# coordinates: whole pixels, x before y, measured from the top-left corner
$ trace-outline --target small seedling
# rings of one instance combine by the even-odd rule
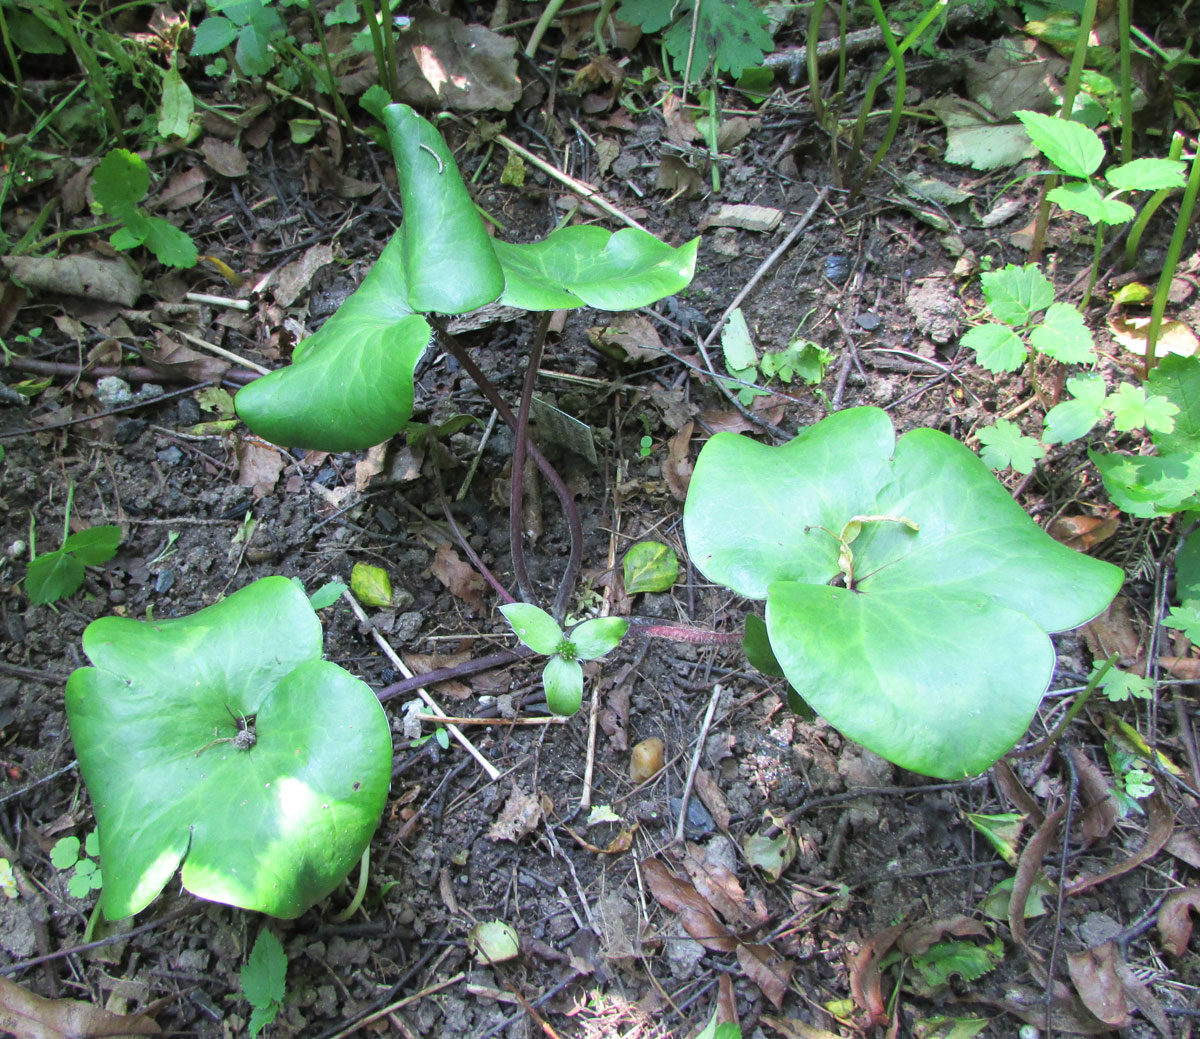
[[[0,891],[9,899],[15,899],[19,894],[12,865],[8,859],[0,857]]]
[[[652,452],[653,440],[651,436],[647,435],[643,435],[640,439],[639,444],[639,456],[644,459],[648,457]]]
[[[580,661],[601,658],[617,646],[628,629],[629,621],[623,618],[596,618],[577,625],[568,637],[550,615],[536,606],[525,603],[512,603],[499,608],[521,642],[538,653],[550,657],[543,671],[543,686],[550,711],[555,715],[570,716],[577,712],[582,702],[583,676]]]
[[[144,244],[163,265],[189,269],[197,263],[198,251],[192,237],[162,218],[148,215],[139,204],[149,191],[150,176],[146,163],[136,154],[122,148],[108,153],[94,171],[92,186],[94,199],[102,211],[124,225],[111,235],[110,244],[117,250],[128,250]]]
[[[191,52],[193,56],[213,56],[236,42],[235,59],[240,70],[246,76],[264,76],[275,66],[277,56],[272,44],[286,36],[286,26],[278,12],[262,0],[247,0],[247,2],[209,4],[216,13],[208,15],[196,28],[195,37]]]
[[[70,511],[73,499],[73,484],[68,488],[68,497],[64,517],[63,541],[58,549],[39,556],[36,551],[35,524],[31,516],[29,544],[30,560],[25,579],[26,593],[33,604],[50,604],[74,594],[82,585],[86,566],[97,566],[106,562],[115,555],[121,539],[121,528],[115,525],[102,525],[69,534]]]
[[[671,588],[678,576],[678,559],[671,547],[658,542],[648,541],[635,544],[628,550],[623,560],[623,572],[625,591],[629,595],[645,592],[662,592]]]
[[[243,993],[251,1005],[252,1011],[247,1027],[249,1035],[252,1039],[267,1025],[273,1022],[282,1007],[286,992],[287,956],[278,938],[269,930],[264,928],[257,938],[249,956],[240,971],[240,980]]]
[[[747,68],[761,65],[765,55],[773,50],[774,44],[768,25],[766,13],[748,0],[724,0],[720,4],[699,0],[625,0],[617,12],[618,19],[637,25],[646,33],[654,33],[671,26],[663,36],[663,43],[678,72],[683,73],[690,64],[692,82],[699,81],[712,61],[717,73],[726,73],[737,79]],[[698,14],[692,10],[698,1],[701,5]]]
[[[57,841],[51,850],[50,857],[52,864],[60,870],[74,870],[67,881],[67,891],[73,898],[85,898],[91,891],[102,889],[103,880],[98,861],[100,850],[98,833],[94,829],[87,836],[82,845],[78,837],[68,836]]]

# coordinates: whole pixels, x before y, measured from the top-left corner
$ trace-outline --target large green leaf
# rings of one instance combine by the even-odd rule
[[[401,255],[401,233],[395,234],[358,289],[316,333],[296,346],[292,365],[248,384],[235,397],[237,412],[251,430],[275,444],[335,451],[357,450],[383,442],[399,431],[411,416],[413,404],[413,370],[431,338],[429,323],[410,309]]]
[[[391,744],[387,718],[370,688],[335,665],[321,660],[321,626],[301,588],[284,577],[267,577],[190,616],[151,623],[113,617],[98,619],[84,631],[84,650],[94,666],[74,671],[66,689],[67,715],[82,774],[91,796],[99,829],[104,876],[102,903],[107,917],[117,919],[140,911],[156,896],[182,862],[182,885],[197,896],[287,918],[294,917],[333,890],[360,858],[380,818],[390,780]],[[247,749],[233,744],[243,718],[250,720],[258,741]]]
[[[577,225],[560,229],[539,242],[523,244],[493,243],[506,279],[501,302],[524,310],[539,311],[588,306],[616,312],[646,306],[687,286],[693,277],[699,239],[675,248],[636,228],[626,228],[614,233],[592,225]]]
[[[1029,518],[976,456],[963,445],[935,430],[914,430],[897,441],[886,413],[872,407],[837,412],[781,447],[768,447],[740,435],[719,433],[706,444],[696,464],[683,517],[691,559],[706,577],[749,597],[767,600],[767,626],[772,648],[790,683],[818,711],[847,735],[905,768],[945,778],[974,774],[988,767],[1023,734],[1051,678],[1055,658],[1047,633],[1077,626],[1103,610],[1123,582],[1121,570],[1058,545]],[[847,570],[846,547],[852,556],[850,588],[831,584]]]
[[[497,300],[504,288],[504,278],[481,219],[464,184],[452,154],[433,125],[402,103],[386,106],[383,116],[395,158],[403,207],[403,261],[408,283],[408,302],[415,311],[457,314],[472,310]]]

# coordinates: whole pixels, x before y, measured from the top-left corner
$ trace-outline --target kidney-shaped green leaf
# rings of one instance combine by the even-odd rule
[[[404,274],[401,233],[395,234],[359,287],[315,334],[296,346],[292,365],[248,384],[234,397],[238,414],[252,431],[275,444],[333,451],[359,450],[383,442],[400,430],[411,415],[414,397],[412,371],[430,341],[431,329],[425,319],[411,311]]]
[[[699,238],[676,248],[637,228],[625,228],[614,233],[592,225],[562,227],[540,242],[522,244],[492,243],[504,273],[505,285],[501,303],[526,310],[539,311],[587,306],[615,312],[645,306],[685,288],[693,277]]]
[[[408,282],[407,300],[415,311],[460,314],[495,301],[504,288],[504,278],[482,221],[467,190],[450,151],[435,127],[405,104],[391,104],[382,113],[396,163],[403,208],[403,260]]]
[[[1057,544],[1032,521],[970,449],[936,430],[917,429],[896,441],[889,417],[877,408],[858,408],[836,413],[781,447],[767,447],[738,434],[718,434],[705,445],[697,462],[684,512],[685,535],[692,560],[705,576],[751,598],[766,599],[770,644],[789,681],[812,707],[852,738],[899,765],[934,776],[956,778],[983,771],[1025,731],[1053,673],[1054,655],[1047,633],[1077,626],[1102,611],[1123,582],[1121,570]]]
[[[102,904],[107,917],[117,919],[140,911],[155,897],[182,863],[182,885],[197,896],[286,918],[294,917],[331,892],[360,858],[381,816],[390,779],[391,743],[387,718],[370,688],[335,665],[321,660],[321,626],[303,591],[285,577],[267,577],[190,616],[150,623],[115,617],[98,619],[84,631],[84,650],[94,666],[75,670],[66,687],[67,715],[82,774],[93,801],[100,837],[104,877]],[[249,747],[233,743],[244,724],[257,738]]]

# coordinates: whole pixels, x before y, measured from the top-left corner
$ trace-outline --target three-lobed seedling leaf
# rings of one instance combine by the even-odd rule
[[[286,993],[287,956],[279,940],[271,931],[264,927],[260,932],[248,957],[240,972],[240,981],[243,993],[251,1005],[252,1011],[247,1027],[252,1039],[267,1025],[273,1022],[282,1006]]]
[[[121,528],[115,525],[100,525],[71,534],[66,537],[59,549],[36,556],[29,564],[25,580],[25,588],[31,602],[35,604],[52,603],[74,594],[82,585],[86,566],[98,566],[108,561],[115,555],[121,539]]]
[[[568,637],[551,616],[539,607],[526,603],[510,603],[499,608],[521,642],[538,653],[549,657],[543,672],[543,686],[550,711],[555,715],[570,716],[577,712],[582,703],[583,677],[580,661],[598,659],[614,649],[628,630],[629,622],[623,618],[594,618],[575,626]]]
[[[998,419],[993,425],[981,428],[977,433],[982,446],[980,458],[992,469],[1002,469],[1010,466],[1019,473],[1026,474],[1032,472],[1036,462],[1045,455],[1045,449],[1033,438],[1022,434],[1019,427],[1009,420]]]
[[[194,266],[198,257],[196,245],[189,235],[164,219],[147,214],[139,204],[149,190],[150,178],[145,162],[136,153],[123,149],[116,149],[109,152],[93,172],[93,197],[101,210],[124,224],[109,238],[113,248],[124,251],[144,244],[163,265],[183,268]]]

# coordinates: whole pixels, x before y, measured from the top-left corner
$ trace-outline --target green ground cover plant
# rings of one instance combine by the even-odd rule
[[[1023,735],[1051,679],[1055,656],[1047,633],[1076,627],[1102,611],[1123,583],[1122,571],[1057,544],[1030,519],[977,457],[960,443],[935,430],[916,429],[897,440],[886,412],[856,407],[831,415],[780,447],[767,447],[739,434],[717,434],[701,450],[684,507],[684,529],[691,559],[705,576],[751,599],[766,600],[766,628],[772,654],[800,698],[851,738],[905,768],[943,778],[959,778],[985,770]]]
[[[70,518],[74,489],[71,484],[64,512],[63,533],[60,548],[38,555],[36,545],[36,531],[32,516],[30,520],[29,543],[30,562],[25,576],[25,590],[32,604],[52,603],[71,596],[82,586],[87,566],[98,566],[108,561],[116,554],[122,535],[118,525],[101,525],[70,533]]]
[[[242,990],[252,1009],[251,1015],[247,1025],[248,1034],[253,1039],[265,1027],[273,1022],[282,1008],[286,993],[287,956],[278,938],[265,926],[260,932],[248,957],[241,969],[239,978]]]
[[[190,236],[163,218],[150,215],[139,205],[150,190],[150,174],[145,162],[136,153],[123,149],[117,149],[108,153],[95,169],[92,181],[93,197],[101,212],[117,220],[122,226],[111,235],[110,244],[121,252],[144,244],[164,266],[187,268],[196,265],[199,250]]]

